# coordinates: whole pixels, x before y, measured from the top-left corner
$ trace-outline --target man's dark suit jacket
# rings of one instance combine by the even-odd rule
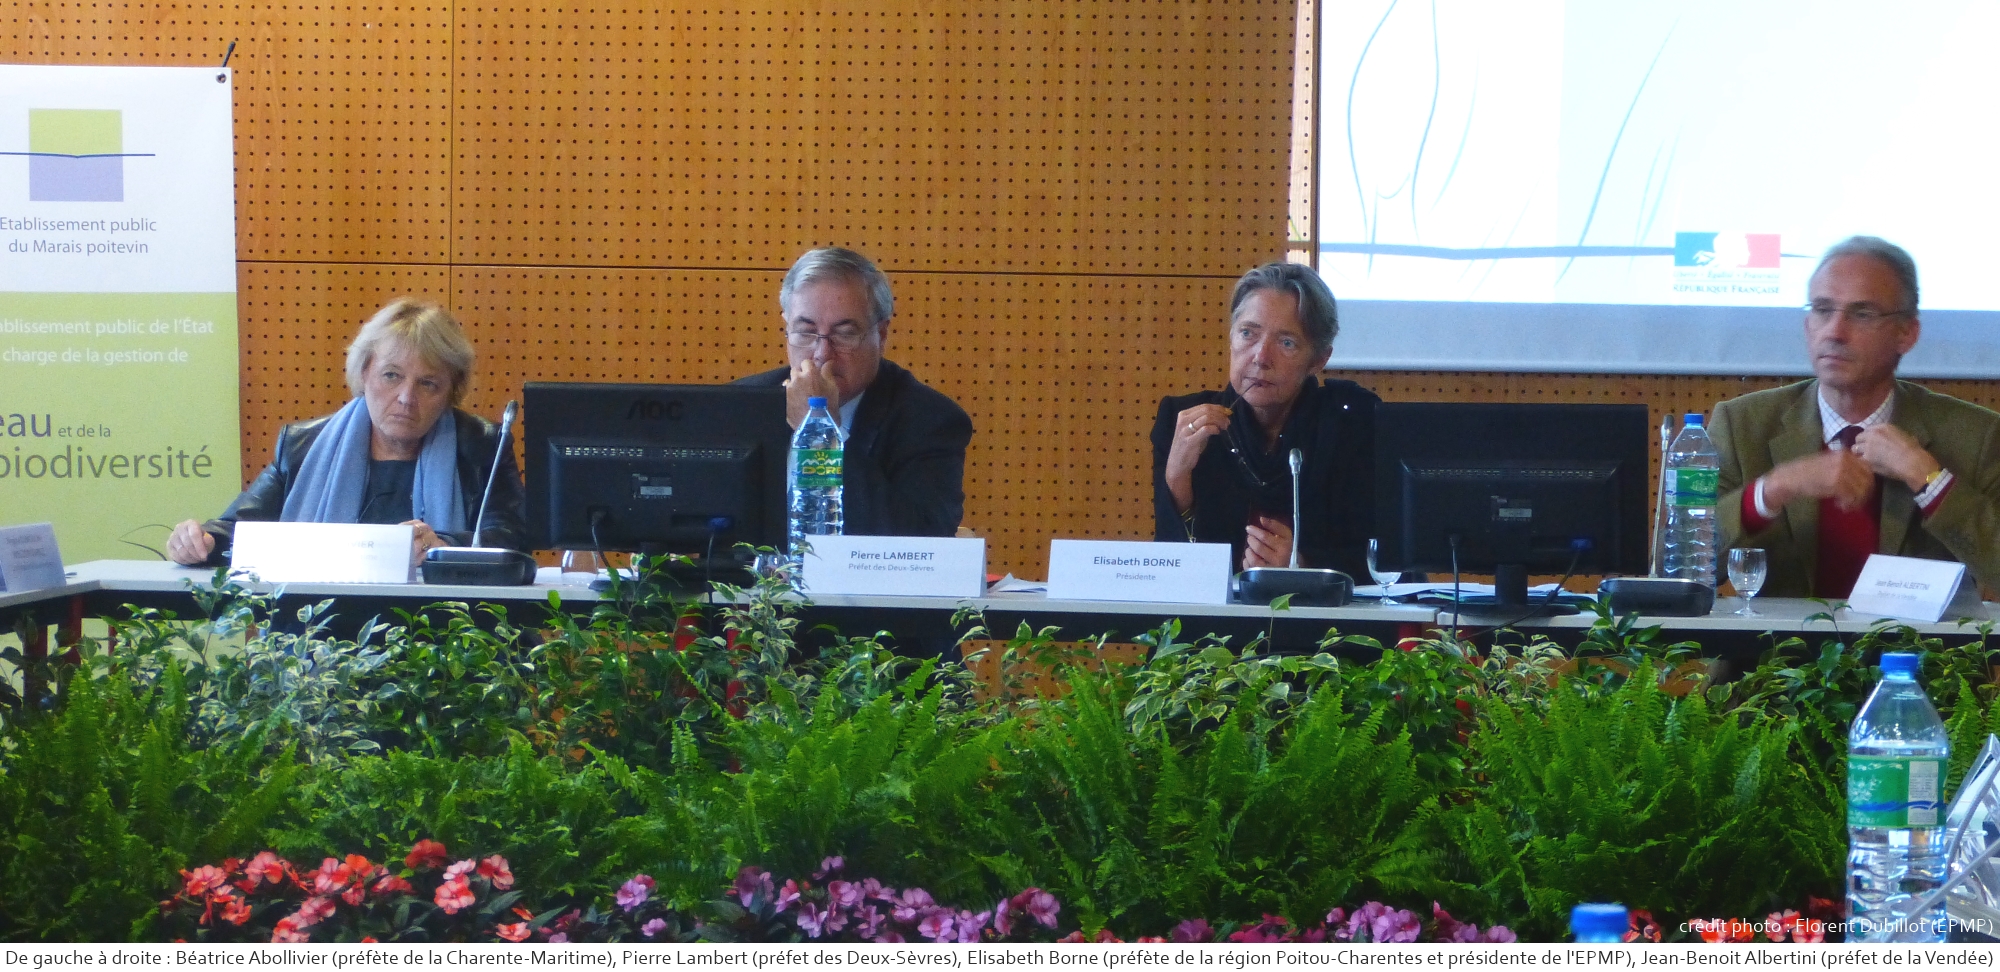
[[[1301,566],[1339,569],[1367,584],[1366,546],[1373,529],[1373,415],[1379,397],[1349,380],[1330,380],[1323,384],[1309,376],[1272,452],[1263,452],[1264,434],[1253,414],[1232,391],[1209,391],[1163,398],[1152,430],[1156,540],[1230,543],[1233,569],[1239,568],[1247,545],[1245,528],[1252,511],[1288,521],[1291,515],[1291,478],[1286,454],[1295,446],[1303,451],[1300,491],[1304,510],[1299,548]],[[1233,409],[1230,433],[1209,438],[1193,472],[1194,502],[1192,524],[1182,522],[1164,478],[1178,413],[1199,404],[1225,404]],[[1231,452],[1232,442],[1246,453],[1242,462]]]
[[[860,401],[843,451],[843,532],[850,535],[915,536],[952,536],[964,516],[963,465],[973,428],[967,413],[948,397],[922,383],[907,370],[885,359]],[[740,385],[780,386],[789,375],[789,368],[782,367],[737,380]]]

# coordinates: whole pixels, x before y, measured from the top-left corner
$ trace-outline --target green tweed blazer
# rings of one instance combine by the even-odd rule
[[[2000,413],[1898,379],[1890,423],[1913,436],[1956,480],[1943,501],[1927,521],[1916,509],[1914,493],[1900,480],[1883,478],[1879,553],[1962,562],[1987,589],[2000,588]],[[1823,447],[1816,380],[1808,380],[1718,403],[1709,430],[1720,453],[1718,510],[1724,547],[1761,547],[1768,550],[1768,574],[1761,596],[1806,597],[1826,596],[1814,590],[1819,501],[1803,499],[1786,506],[1766,530],[1746,536],[1741,515],[1744,489],[1780,463],[1810,455]]]

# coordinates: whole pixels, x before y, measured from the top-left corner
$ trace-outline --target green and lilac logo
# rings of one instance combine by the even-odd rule
[[[28,200],[35,202],[122,202],[124,198],[124,159],[152,153],[126,153],[123,148],[122,111],[106,109],[29,109],[29,151],[4,153],[29,156]]]

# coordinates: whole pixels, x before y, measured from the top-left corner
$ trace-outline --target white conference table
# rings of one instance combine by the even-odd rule
[[[1359,601],[1339,608],[1295,607],[1278,613],[1264,606],[1055,599],[1032,593],[1007,593],[975,598],[829,595],[811,598],[810,609],[839,615],[888,617],[919,614],[935,619],[970,609],[1007,619],[1063,619],[1076,634],[1096,621],[1132,635],[1139,620],[1149,629],[1165,619],[1201,620],[1242,629],[1269,623],[1386,628],[1449,626],[1455,621],[1451,609],[1424,604]],[[38,617],[53,615],[48,622],[81,620],[86,603],[101,612],[126,593],[142,600],[176,599],[214,576],[213,568],[188,568],[161,561],[99,560],[70,566],[64,585],[22,592],[0,592],[0,617],[34,610]],[[1741,599],[1718,598],[1713,613],[1699,617],[1639,617],[1641,625],[1661,625],[1675,634],[1730,633],[1747,636],[1762,633],[1828,634],[1859,632],[1882,620],[1840,609],[1830,612],[1822,603],[1796,599],[1756,599],[1756,616],[1736,615]],[[411,606],[450,601],[506,605],[547,603],[552,592],[566,603],[594,605],[602,596],[586,587],[542,584],[516,586],[290,583],[280,589],[288,598],[357,598],[397,602]],[[1514,620],[1511,627],[1524,633],[1580,632],[1596,622],[1593,614],[1516,621],[1513,614],[1461,611],[1456,620],[1462,628],[1483,628]],[[1924,635],[1975,637],[1978,620],[1909,625]],[[250,588],[264,594],[280,587],[260,583]],[[1012,626],[995,625],[997,635],[1007,636]],[[1185,632],[1190,638],[1204,633],[1189,626]],[[67,600],[66,610],[47,611]]]

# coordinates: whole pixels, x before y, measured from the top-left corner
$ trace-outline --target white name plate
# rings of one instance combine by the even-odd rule
[[[51,523],[37,523],[0,528],[0,591],[16,592],[61,586],[65,580],[65,570]]]
[[[1965,573],[1965,565],[1955,562],[1874,554],[1868,559],[1847,602],[1848,608],[1854,612],[1925,623],[1938,622],[1957,592]]]
[[[1231,549],[1227,544],[1127,541],[1054,540],[1050,544],[1048,595],[1049,599],[1116,600],[1200,604],[1227,604]]]
[[[404,525],[338,524],[291,522],[239,521],[235,527],[231,572],[253,574],[259,581],[272,584],[299,583],[403,584],[412,582],[411,556],[414,527]]]
[[[859,536],[818,536],[809,538],[809,550],[803,558],[803,590],[810,595],[902,595],[974,598],[985,594],[985,539],[975,538]]]

